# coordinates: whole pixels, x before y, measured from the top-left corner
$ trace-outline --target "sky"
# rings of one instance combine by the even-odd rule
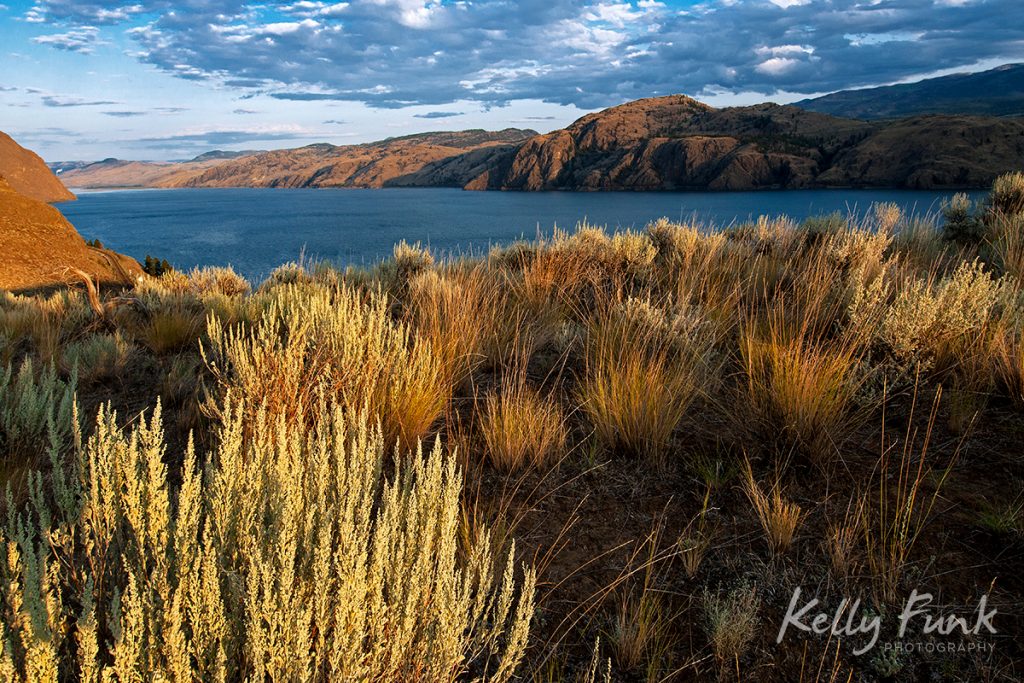
[[[1023,0],[538,0],[379,0],[264,2],[221,0],[90,2],[76,0],[0,1],[0,128],[50,161],[95,160],[110,157],[151,160],[185,159],[210,150],[274,149],[323,142],[349,144],[432,130],[530,128],[543,132],[564,126],[586,113],[637,98],[683,93],[717,106],[773,101],[783,103],[836,90],[917,80],[924,77],[1024,61]]]

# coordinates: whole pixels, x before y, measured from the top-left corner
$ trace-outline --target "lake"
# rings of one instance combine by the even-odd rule
[[[469,192],[456,189],[395,189],[380,190],[254,189],[189,189],[80,192],[78,200],[57,205],[86,239],[100,239],[105,246],[141,260],[148,254],[167,260],[180,270],[205,265],[230,265],[253,281],[259,281],[278,265],[304,256],[346,264],[371,264],[391,254],[393,245],[401,240],[429,245],[436,253],[479,253],[493,245],[550,233],[555,226],[571,229],[582,220],[613,230],[642,227],[661,216],[676,220],[693,218],[719,227],[765,215],[787,215],[796,219],[836,211],[861,215],[875,202],[897,202],[905,211],[919,214],[936,213],[947,193],[891,190],[801,190],[724,193],[692,192],[543,193]]]

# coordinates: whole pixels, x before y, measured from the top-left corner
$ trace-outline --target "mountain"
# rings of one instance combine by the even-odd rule
[[[160,182],[163,187],[350,187],[377,188],[392,184],[395,180],[419,173],[428,165],[457,157],[482,158],[485,164],[495,155],[512,149],[517,144],[537,134],[533,130],[510,129],[495,132],[476,130],[415,134],[366,144],[342,146],[315,144],[297,149],[273,151],[225,162],[181,182],[170,180]],[[447,184],[435,179],[426,184],[437,186]],[[462,185],[460,176],[452,181],[457,187]]]
[[[543,134],[517,129],[491,132],[477,130],[412,135],[359,145],[337,146],[325,144],[259,153],[234,159],[158,164],[109,160],[67,173],[64,178],[71,186],[232,187],[457,187],[475,190],[738,190],[837,187],[869,187],[943,189],[986,187],[1001,173],[1024,168],[1024,117],[925,115],[893,120],[864,121],[773,104],[716,109],[681,94],[638,100],[584,116],[566,128]]]
[[[0,255],[0,289],[23,290],[76,281],[81,277],[72,269],[81,270],[101,283],[130,284],[143,275],[140,265],[130,258],[105,249],[90,247],[58,209],[44,202],[21,193],[4,179],[0,177],[0,241],[3,245]]]
[[[177,186],[211,168],[227,161],[241,157],[232,153],[212,152],[201,155],[190,161],[170,162],[128,161],[114,158],[110,158],[95,162],[62,162],[59,166],[61,179],[71,187],[87,189]]]
[[[5,178],[10,188],[28,197],[44,202],[55,202],[73,200],[76,196],[70,192],[46,165],[38,155],[20,145],[5,133],[0,132],[0,176]]]
[[[795,106],[808,110],[844,117],[869,120],[905,117],[924,114],[947,114],[997,116],[1024,116],[1024,64],[1008,64],[984,72],[955,74],[906,84],[842,91],[816,98],[796,102]]]
[[[414,174],[427,165],[444,159],[465,155],[487,159],[535,135],[533,130],[507,129],[495,132],[476,130],[415,134],[366,144],[339,146],[322,143],[296,149],[251,153],[233,158],[223,158],[222,154],[202,155],[189,162],[134,162],[107,160],[69,171],[61,177],[71,186],[90,188],[113,187],[381,187],[396,178]]]
[[[793,107],[772,104],[716,109],[681,95],[635,101],[581,118],[567,128],[533,138],[465,184],[468,189],[537,190],[736,190],[826,187],[890,187],[924,189],[984,187],[1002,172],[1024,168],[1024,118],[926,116],[887,122],[870,122],[834,117]]]

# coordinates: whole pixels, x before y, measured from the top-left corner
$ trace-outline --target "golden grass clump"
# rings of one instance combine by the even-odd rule
[[[451,390],[448,383],[449,371],[436,361],[429,343],[411,332],[407,325],[389,318],[387,297],[380,294],[364,295],[344,285],[336,289],[310,284],[276,286],[263,294],[267,308],[254,325],[226,326],[211,316],[207,328],[208,344],[201,351],[223,394],[231,390],[253,407],[264,404],[272,415],[283,415],[290,421],[314,414],[313,406],[331,397],[356,410],[366,407],[374,418],[382,420],[386,439],[410,446],[419,438],[425,436],[443,412]]]
[[[185,452],[180,486],[168,481],[160,408],[126,435],[116,427],[116,416],[101,409],[95,434],[47,482],[48,489],[0,529],[6,552],[0,571],[7,598],[0,605],[0,668],[13,680],[164,680],[455,681],[468,669],[492,681],[509,681],[522,659],[534,606],[534,574],[526,567],[517,581],[513,549],[505,560],[492,557],[488,543],[476,544],[463,556],[457,546],[461,477],[452,460],[437,447],[428,456],[414,451],[390,481],[381,479],[386,449],[381,432],[340,410],[322,406],[316,429],[294,428],[262,411],[250,422],[240,404],[230,404],[213,453],[201,463],[190,446]]]
[[[443,274],[430,270],[415,276],[409,281],[407,297],[408,317],[418,337],[429,342],[435,360],[444,370],[446,383],[455,388],[465,383],[476,369],[486,360],[488,341],[494,334],[494,320],[499,315],[500,295],[493,280],[480,266],[466,271],[455,269]]]
[[[662,462],[672,434],[690,406],[702,395],[707,385],[714,380],[713,332],[699,314],[688,310],[668,314],[646,302],[633,299],[615,305],[592,321],[587,335],[585,369],[578,393],[579,402],[589,420],[600,443],[610,450]]]
[[[757,517],[773,552],[783,552],[790,547],[803,514],[800,506],[783,498],[781,483],[777,480],[770,488],[770,493],[766,494],[755,480],[749,461],[746,467],[746,474],[744,490]]]
[[[781,305],[765,320],[749,320],[740,337],[740,356],[746,379],[744,398],[760,431],[799,449],[812,460],[824,463],[856,424],[854,399],[863,380],[859,365],[861,351],[853,336],[845,335],[837,339],[819,338],[809,327],[814,321],[805,319],[793,331]]]
[[[499,390],[486,397],[480,420],[480,428],[489,461],[500,471],[518,471],[530,466],[540,468],[548,467],[564,453],[567,437],[566,421],[561,408],[557,402],[529,385],[523,371],[513,371],[504,376]]]

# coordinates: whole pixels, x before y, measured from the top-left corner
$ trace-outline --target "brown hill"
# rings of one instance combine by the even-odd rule
[[[149,187],[381,187],[398,178],[413,177],[432,164],[467,155],[458,165],[459,173],[446,182],[439,173],[421,181],[399,183],[407,185],[461,185],[484,170],[482,165],[499,151],[506,152],[537,133],[531,130],[508,129],[495,132],[479,130],[418,134],[358,145],[336,146],[328,144],[316,144],[296,149],[246,154],[237,158],[204,155],[188,162],[135,162],[109,159],[66,172],[62,177],[70,186],[88,188]]]
[[[87,189],[177,186],[213,167],[226,162],[229,158],[209,158],[184,162],[150,162],[109,159],[93,163],[62,173],[61,178],[71,187]]]
[[[24,195],[45,202],[67,201],[75,199],[75,195],[70,192],[52,172],[37,154],[22,147],[5,133],[0,132],[0,175],[6,179],[10,187]]]
[[[80,281],[80,277],[71,269],[78,269],[88,274],[100,283],[130,284],[143,274],[139,264],[132,259],[108,250],[90,247],[57,209],[43,202],[21,194],[0,177],[0,241],[3,245],[0,255],[0,289],[17,290],[33,289],[66,282]]]
[[[278,150],[223,162],[191,178],[160,180],[159,187],[348,187],[379,188],[420,173],[427,167],[449,159],[468,155],[468,159],[487,160],[500,151],[511,151],[515,145],[535,135],[531,130],[507,129],[495,132],[476,130],[419,134],[365,144],[344,146],[317,144],[291,150]],[[414,182],[399,182],[395,184],[440,185],[449,184],[432,175],[430,181]],[[450,181],[458,186],[465,184],[464,176],[458,175]],[[468,164],[479,173],[473,162],[464,160],[463,165]]]
[[[682,95],[635,101],[581,118],[566,129],[535,137],[465,184],[468,189],[561,190],[663,190],[688,189],[739,190],[774,188],[845,187],[953,188],[986,186],[1000,173],[1024,167],[1024,119],[1004,118],[930,116],[883,123],[862,122],[772,104],[714,109]]]

